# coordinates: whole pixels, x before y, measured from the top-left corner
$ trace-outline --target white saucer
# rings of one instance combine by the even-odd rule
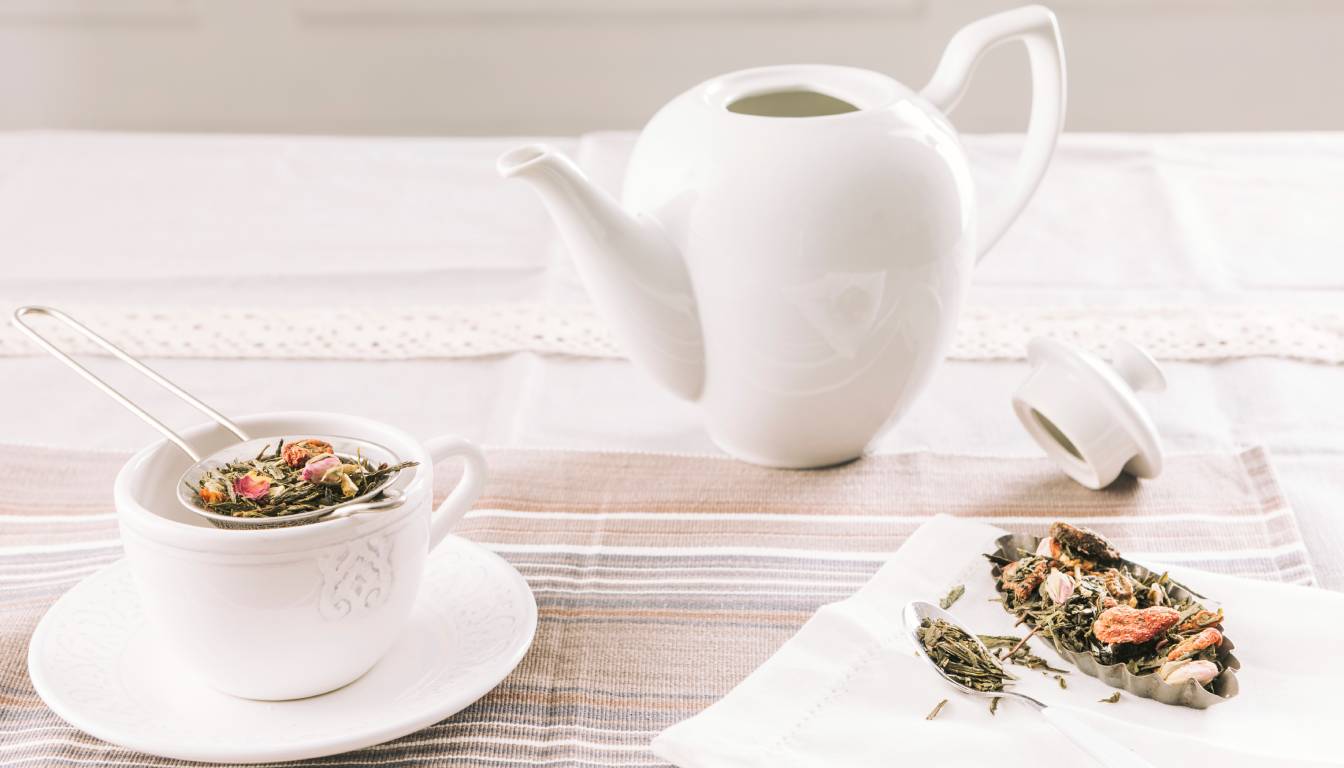
[[[60,598],[45,615],[31,639],[28,662],[33,685],[46,704],[72,725],[113,744],[168,758],[212,762],[261,762],[313,758],[365,747],[409,734],[459,712],[491,690],[515,668],[531,644],[537,624],[536,604],[527,583],[505,560],[476,544],[450,535],[433,553],[408,629],[383,659],[361,678],[337,691],[303,700],[266,702],[241,699],[209,689],[177,662],[146,626],[127,562],[120,561],[85,579]]]

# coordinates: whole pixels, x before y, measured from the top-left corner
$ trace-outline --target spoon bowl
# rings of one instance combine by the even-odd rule
[[[1002,669],[1002,665],[981,641],[978,636],[964,629],[950,613],[936,605],[922,601],[910,601],[903,610],[903,623],[916,648],[925,651],[918,632],[924,620],[941,620],[960,629],[968,635],[988,658],[995,659],[995,663]],[[923,652],[922,657],[944,680],[961,691],[971,695],[989,698],[1017,698],[1041,709],[1045,707],[1043,703],[1027,695],[1005,690],[1001,691],[980,691],[964,685],[947,674],[945,670],[934,662],[927,652]]]

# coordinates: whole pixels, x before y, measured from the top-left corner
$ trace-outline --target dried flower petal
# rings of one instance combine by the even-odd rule
[[[266,497],[270,494],[271,478],[254,470],[238,477],[234,482],[234,490],[237,495],[243,498],[255,501]]]
[[[1207,628],[1197,634],[1182,641],[1169,652],[1167,658],[1174,661],[1184,656],[1195,653],[1206,648],[1220,645],[1223,639],[1222,634],[1216,628]]]
[[[217,483],[206,483],[199,488],[198,495],[206,505],[219,503],[225,500],[226,494],[225,488]]]
[[[1142,610],[1123,605],[1106,609],[1093,624],[1093,635],[1102,643],[1113,644],[1117,643],[1138,644],[1147,642],[1158,636],[1163,634],[1180,621],[1180,612],[1168,607],[1149,607]]]
[[[304,466],[311,458],[333,453],[333,447],[325,441],[310,438],[290,443],[284,446],[282,455],[285,462],[290,468],[298,468]]]

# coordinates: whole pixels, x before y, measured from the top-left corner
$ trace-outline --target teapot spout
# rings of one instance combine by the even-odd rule
[[[594,183],[566,156],[545,144],[530,144],[507,152],[496,162],[500,176],[525,180],[538,192],[574,259],[580,277],[626,355],[674,393],[690,401],[699,398],[704,378],[704,358],[701,328],[690,278],[681,254],[657,220],[647,215],[631,215]]]

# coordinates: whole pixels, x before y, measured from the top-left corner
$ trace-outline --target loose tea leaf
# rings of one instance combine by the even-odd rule
[[[1017,679],[1005,671],[994,658],[987,653],[974,638],[956,626],[941,619],[926,619],[922,619],[918,632],[920,642],[929,658],[953,680],[969,688],[979,691],[1002,691],[1006,681]]]
[[[205,472],[192,490],[206,511],[236,517],[277,517],[296,514],[336,505],[374,490],[396,472],[414,466],[417,462],[374,465],[364,457],[337,455],[329,443],[310,438],[287,443],[281,440],[272,452],[267,445],[255,458],[235,460]]]
[[[947,595],[939,601],[939,605],[943,610],[947,610],[954,604],[964,595],[965,591],[964,585],[957,585],[951,589]]]
[[[1002,700],[1002,697],[993,697],[990,702],[989,711],[992,716],[995,715],[1000,701]]]
[[[925,720],[932,720],[936,718],[943,708],[948,703],[948,699],[944,699],[937,703],[937,704],[930,713],[926,716]]]
[[[1098,700],[1100,704],[1101,703],[1116,703],[1120,701],[1121,695],[1119,691],[1115,691],[1111,696]]]
[[[1032,669],[1063,674],[1068,674],[1069,670],[1052,667],[1047,660],[1033,653],[1023,641],[1027,638],[1019,638],[1012,636],[984,635],[977,635],[982,643],[992,651],[997,653],[996,658]]]
[[[1061,689],[1067,689],[1068,687],[1066,679],[1060,674],[1055,674],[1054,677],[1058,682]]]

